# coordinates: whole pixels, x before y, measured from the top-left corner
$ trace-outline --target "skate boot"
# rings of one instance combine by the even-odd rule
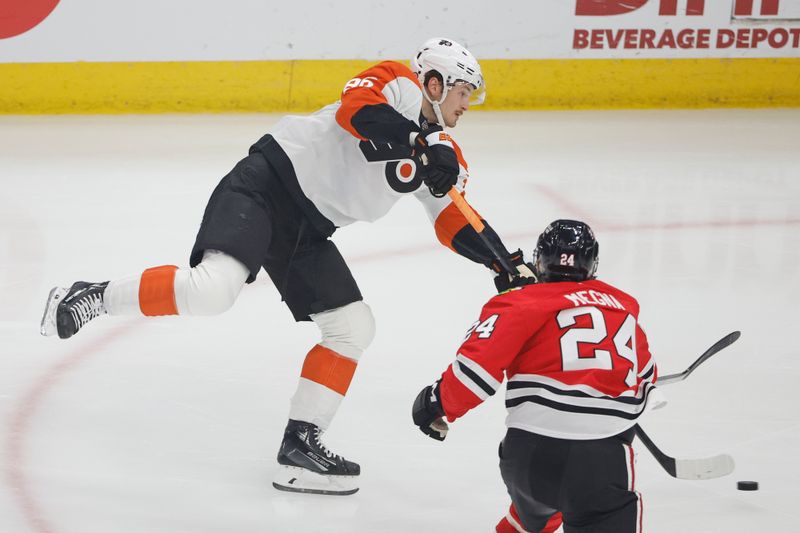
[[[80,282],[74,283],[69,289],[61,287],[55,287],[50,291],[41,324],[40,333],[45,336],[51,336],[57,333],[60,338],[67,339],[73,335],[92,319],[107,313],[103,300],[103,294],[109,282],[98,283]]]
[[[273,482],[274,488],[285,491],[331,495],[349,495],[358,491],[357,480],[360,473],[360,466],[330,452],[320,440],[322,430],[312,423],[289,420],[278,455],[279,471]]]

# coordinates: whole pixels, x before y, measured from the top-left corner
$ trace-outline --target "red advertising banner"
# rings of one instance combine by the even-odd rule
[[[30,30],[42,22],[51,13],[60,0],[3,0],[0,4],[0,39],[9,38],[21,34]]]
[[[708,13],[712,0],[576,0],[575,15],[578,22],[591,21],[593,27],[577,27],[573,29],[572,48],[576,50],[745,50],[751,49],[800,50],[800,0],[713,0],[715,13]],[[626,18],[646,7],[652,8],[652,4],[657,4],[657,12],[650,16],[647,24],[626,26]],[[716,24],[703,24],[706,20],[711,21],[711,16],[720,12],[720,4],[726,4],[730,15],[719,24],[720,16],[713,17]],[[606,26],[599,21],[608,21]]]

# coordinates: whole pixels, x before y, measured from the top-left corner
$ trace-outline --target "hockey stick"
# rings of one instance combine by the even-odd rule
[[[510,262],[505,254],[501,254],[494,244],[488,239],[484,233],[485,225],[475,212],[459,192],[453,186],[448,192],[448,196],[458,209],[462,213],[484,243],[505,270],[513,276],[518,275],[517,270]]]
[[[722,454],[711,457],[699,459],[679,459],[669,456],[659,449],[644,431],[637,423],[634,427],[637,436],[665,471],[674,478],[688,480],[702,480],[718,478],[732,473],[735,467],[733,457],[727,454]]]
[[[708,349],[693,363],[684,371],[680,373],[672,374],[659,377],[657,381],[657,385],[665,385],[684,380],[701,364],[720,351],[737,341],[741,335],[739,331],[734,331],[718,341]]]
[[[673,477],[680,479],[695,480],[712,479],[724,476],[733,472],[735,466],[733,458],[727,454],[722,454],[707,458],[699,459],[677,459],[669,456],[659,449],[638,424],[634,426],[636,434],[660,465]],[[664,385],[684,380],[701,364],[720,351],[738,340],[741,335],[739,331],[734,331],[718,341],[708,349],[693,363],[684,372],[659,377],[657,381],[658,385]]]

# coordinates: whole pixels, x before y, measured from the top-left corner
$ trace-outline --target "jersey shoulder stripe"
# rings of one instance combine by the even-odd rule
[[[346,83],[341,95],[341,104],[336,113],[336,120],[339,125],[356,137],[362,140],[367,140],[356,131],[352,124],[352,117],[365,106],[387,104],[393,107],[398,103],[389,100],[384,90],[387,86],[399,79],[411,80],[418,91],[422,89],[415,74],[406,66],[400,63],[392,61],[384,61],[360,73]]]
[[[454,373],[459,380],[474,393],[477,389],[480,393],[475,395],[484,400],[489,396],[494,395],[502,384],[497,380],[477,363],[462,354],[459,353],[453,365]]]

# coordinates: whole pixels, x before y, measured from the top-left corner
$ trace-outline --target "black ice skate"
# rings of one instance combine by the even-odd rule
[[[278,455],[279,471],[272,483],[275,488],[286,491],[331,495],[349,495],[358,491],[357,478],[360,474],[360,466],[329,451],[320,440],[322,431],[316,425],[300,421],[290,420],[286,428]]]
[[[60,338],[66,339],[72,336],[87,323],[96,317],[107,313],[104,305],[103,294],[108,283],[75,282],[69,289],[61,287],[55,287],[50,291],[41,324],[40,333],[45,336],[51,336],[57,333]]]

